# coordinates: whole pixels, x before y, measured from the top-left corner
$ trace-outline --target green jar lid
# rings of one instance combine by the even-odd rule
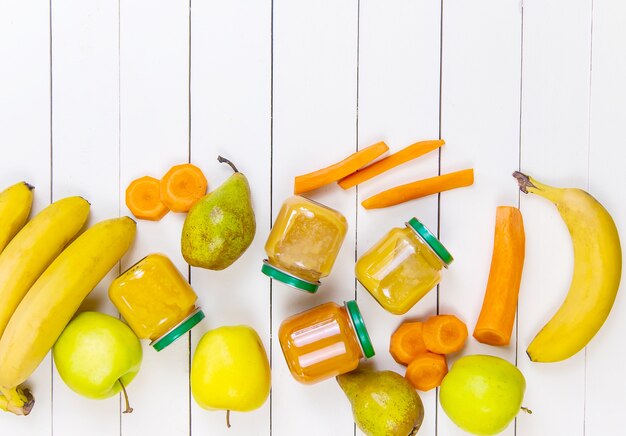
[[[405,224],[410,228],[416,232],[419,237],[424,240],[427,244],[444,263],[446,267],[454,260],[451,254],[429,229],[416,218],[413,217]]]
[[[201,308],[196,308],[192,313],[163,336],[152,342],[149,344],[157,351],[161,351],[190,330],[202,320],[206,317]]]
[[[357,303],[355,300],[351,300],[344,303],[346,307],[359,341],[365,357],[369,359],[375,355],[375,352],[370,337],[368,333],[359,308]]]
[[[316,293],[321,284],[319,281],[315,282],[306,281],[284,271],[273,265],[271,265],[267,259],[264,259],[261,271],[270,278],[275,279],[297,289],[312,293]]]

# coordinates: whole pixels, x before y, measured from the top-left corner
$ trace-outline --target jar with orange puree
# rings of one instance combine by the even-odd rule
[[[190,330],[204,318],[204,314],[196,305],[197,296],[187,281],[167,257],[160,254],[151,254],[142,259],[113,281],[109,289],[109,297],[131,328],[139,338],[152,340],[150,344],[155,350],[160,351]]]
[[[404,228],[395,228],[390,231],[357,261],[355,269],[356,276],[360,283],[364,286],[383,308],[394,314],[404,314],[425,295],[438,284],[441,278],[441,271],[453,261],[453,257],[438,239],[416,218],[411,218]]]
[[[347,221],[341,213],[311,200],[298,196],[292,196],[284,202],[277,216],[265,246],[268,257],[264,262],[262,272],[272,278],[298,289],[312,293],[316,292],[320,284],[319,280],[329,275],[347,232]]]
[[[352,300],[347,302],[342,306],[332,302],[326,303],[292,316],[283,321],[279,330],[279,341],[288,366],[294,378],[301,383],[312,384],[356,369],[361,358],[372,358],[375,353],[364,322],[356,301]]]

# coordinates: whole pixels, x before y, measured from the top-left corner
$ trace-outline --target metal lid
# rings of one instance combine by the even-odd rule
[[[190,330],[202,320],[206,316],[200,308],[196,308],[194,311],[177,325],[164,335],[149,344],[157,351],[161,351]]]
[[[367,359],[373,357],[375,353],[370,337],[368,333],[359,308],[357,303],[355,300],[351,300],[344,303],[351,320],[356,333],[364,355]]]
[[[321,284],[319,281],[313,282],[301,279],[269,263],[268,259],[264,259],[261,271],[266,275],[270,277],[297,289],[312,293],[316,292]]]
[[[452,256],[443,245],[429,229],[416,218],[412,217],[405,225],[410,228],[426,243],[444,263],[446,267],[454,260]]]

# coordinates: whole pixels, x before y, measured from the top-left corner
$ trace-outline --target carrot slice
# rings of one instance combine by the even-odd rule
[[[472,168],[413,182],[408,184],[398,186],[382,192],[368,198],[362,202],[362,206],[367,209],[383,208],[395,205],[411,200],[453,189],[472,185],[474,181],[474,172]]]
[[[338,183],[343,189],[347,189],[364,182],[393,168],[437,149],[446,143],[442,140],[428,140],[414,143],[395,153],[347,176],[340,180]]]
[[[389,352],[397,363],[407,365],[420,353],[426,352],[427,350],[422,338],[423,330],[423,322],[404,322],[399,327],[391,336],[390,341],[390,345]]]
[[[388,151],[388,147],[384,142],[380,142],[363,149],[349,156],[345,159],[337,163],[317,171],[295,177],[294,186],[294,193],[299,194],[307,192],[337,181],[368,164],[381,155]]]
[[[439,386],[448,371],[446,356],[429,352],[425,352],[420,354],[408,365],[405,376],[417,390],[427,391]]]
[[[429,351],[440,354],[446,354],[455,352],[462,349],[468,336],[468,331],[466,325],[454,315],[436,315],[431,317],[424,323],[423,330],[423,339],[426,347]]]
[[[188,212],[196,202],[205,195],[208,188],[207,179],[199,168],[192,164],[188,163],[174,166],[164,175],[161,181],[160,196],[163,203],[171,210],[175,212]]]
[[[473,335],[479,342],[492,345],[501,346],[509,344],[513,328],[525,254],[525,234],[521,212],[515,207],[501,206],[497,208],[493,253],[488,281],[482,307]]]
[[[167,214],[169,210],[166,205],[161,202],[160,195],[160,181],[152,177],[145,176],[131,182],[126,191],[126,205],[136,218],[148,220],[157,221]]]

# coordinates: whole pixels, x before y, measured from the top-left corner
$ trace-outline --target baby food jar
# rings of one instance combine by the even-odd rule
[[[432,233],[417,218],[412,218],[404,228],[395,228],[390,231],[358,260],[355,268],[356,276],[359,281],[386,310],[394,314],[404,314],[427,293],[439,283],[441,277],[440,272],[453,261],[453,257]]]
[[[129,325],[139,338],[152,340],[150,344],[155,350],[160,351],[190,330],[204,318],[204,313],[194,305],[198,297],[187,281],[166,256],[159,254],[152,254],[142,259],[113,281],[109,289],[109,297]]]
[[[356,369],[362,357],[371,358],[375,353],[369,336],[356,301],[352,300],[340,306],[332,302],[326,303],[287,318],[281,325],[279,331],[279,341],[288,366],[294,378],[301,383],[312,384]]]
[[[316,292],[320,284],[319,279],[327,276],[330,272],[343,242],[347,231],[347,221],[341,213],[318,203],[299,196],[292,196],[284,202],[276,219],[265,246],[268,257],[264,262],[262,272],[268,276],[298,289],[312,293]]]

